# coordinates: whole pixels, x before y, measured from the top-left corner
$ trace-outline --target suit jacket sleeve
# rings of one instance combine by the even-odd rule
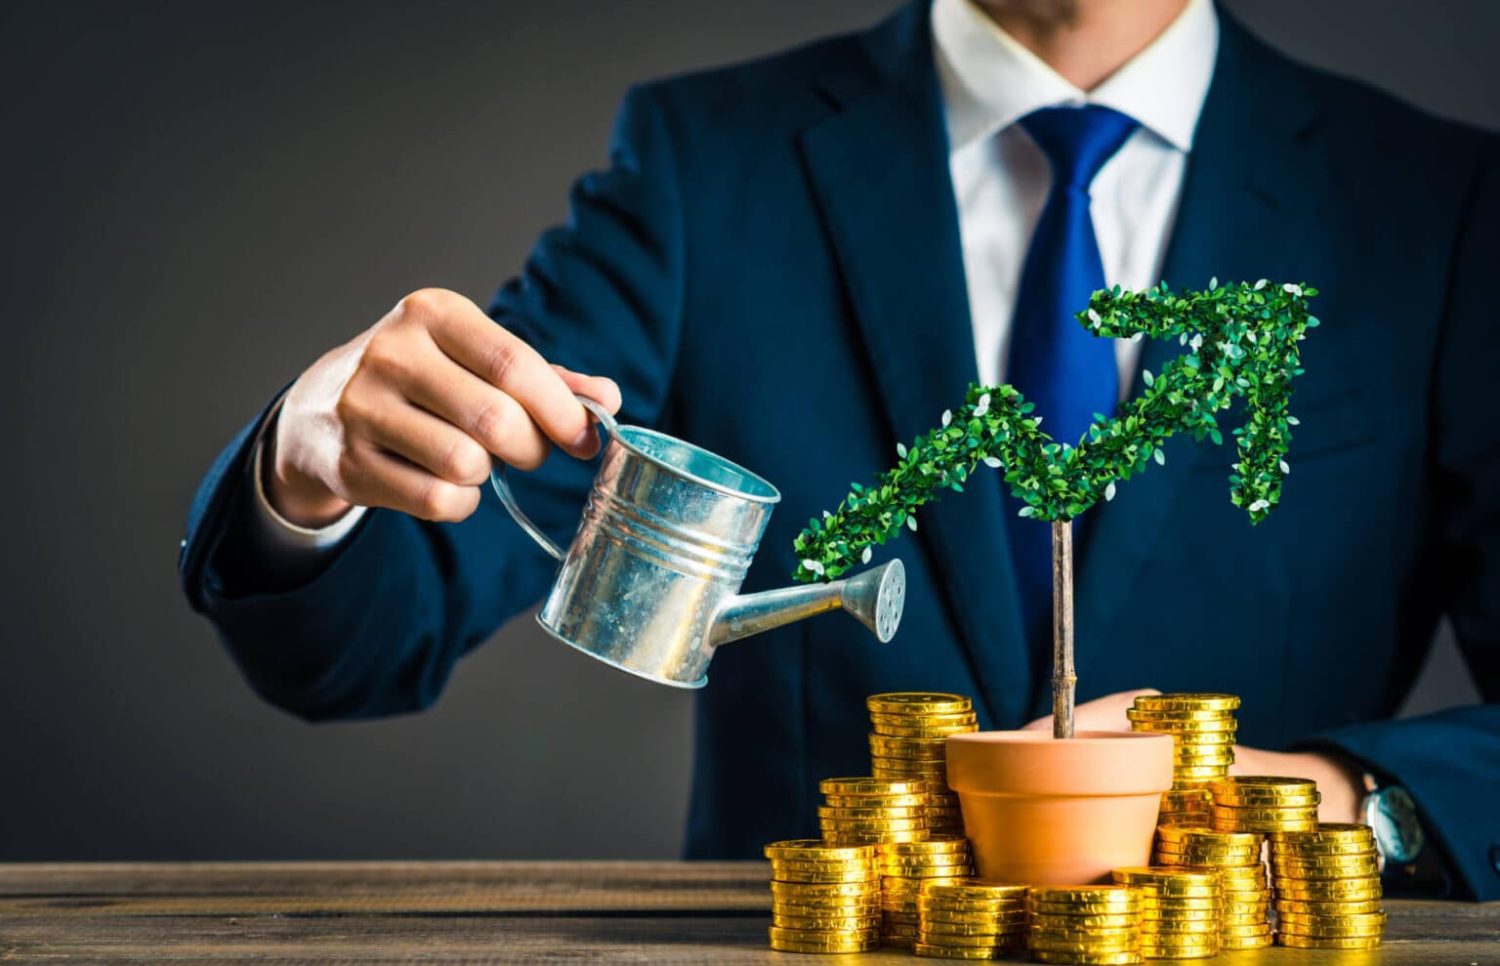
[[[1412,719],[1359,724],[1319,735],[1313,742],[1333,745],[1356,757],[1376,774],[1404,785],[1419,805],[1425,830],[1443,854],[1455,893],[1483,900],[1500,899],[1500,422],[1490,399],[1497,305],[1492,282],[1500,254],[1500,154],[1492,137],[1486,140],[1455,254],[1442,340],[1432,376],[1431,507],[1411,507],[1411,513],[1426,513],[1433,523],[1429,559],[1438,570],[1443,605],[1485,702]]]
[[[456,659],[543,596],[556,567],[487,495],[473,517],[457,525],[427,523],[389,510],[373,510],[312,576],[279,574],[274,561],[258,558],[245,528],[250,496],[246,470],[262,413],[236,436],[205,476],[191,508],[178,568],[190,604],[214,623],[225,645],[257,693],[281,708],[308,719],[373,716],[423,708],[437,698]],[[616,119],[608,169],[587,175],[575,183],[567,223],[542,235],[521,275],[503,287],[491,305],[491,315],[535,346],[551,361],[618,380],[625,400],[622,420],[651,425],[664,407],[678,344],[683,237],[677,175],[666,115],[651,87],[629,92]],[[518,498],[537,523],[565,546],[575,528],[594,468],[556,452],[537,473],[511,475]]]

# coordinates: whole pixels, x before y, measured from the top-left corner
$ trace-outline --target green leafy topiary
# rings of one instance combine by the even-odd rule
[[[1306,308],[1316,289],[1296,284],[1275,285],[1261,280],[1175,294],[1164,285],[1140,292],[1113,290],[1096,292],[1077,320],[1100,337],[1176,338],[1189,351],[1167,362],[1159,373],[1143,372],[1144,393],[1124,404],[1114,419],[1100,415],[1076,444],[1059,443],[1044,432],[1033,406],[1012,386],[970,386],[963,406],[942,414],[941,425],[910,444],[897,446],[898,463],[868,487],[856,483],[837,509],[813,520],[794,542],[800,564],[795,576],[802,580],[833,579],[870,558],[872,546],[899,536],[902,526],[917,530],[917,509],[949,489],[959,491],[979,464],[1002,470],[1013,494],[1025,503],[1020,515],[1048,521],[1072,520],[1101,499],[1113,499],[1116,481],[1127,480],[1152,462],[1165,463],[1161,443],[1182,430],[1223,443],[1215,415],[1241,396],[1246,400],[1245,425],[1234,430],[1238,457],[1230,477],[1230,499],[1258,524],[1279,504],[1294,417],[1287,414],[1292,378],[1301,374],[1299,344],[1318,322]]]

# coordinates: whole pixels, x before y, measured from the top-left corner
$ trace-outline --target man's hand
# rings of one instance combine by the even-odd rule
[[[1337,756],[1310,752],[1292,753],[1274,752],[1236,745],[1231,775],[1271,775],[1314,779],[1323,797],[1318,811],[1320,820],[1326,822],[1358,822],[1358,810],[1364,791],[1361,773],[1357,766]],[[1077,731],[1130,731],[1131,726],[1125,714],[1137,696],[1160,693],[1152,688],[1114,693],[1079,705],[1075,708],[1075,727]],[[1052,720],[1049,715],[1024,725],[1025,730],[1051,730]]]
[[[335,521],[354,504],[392,508],[428,520],[459,521],[475,511],[494,456],[523,470],[539,467],[553,443],[584,459],[598,450],[597,434],[574,393],[587,395],[615,412],[622,402],[618,387],[610,379],[582,375],[547,363],[535,350],[494,322],[466,297],[444,290],[428,288],[404,297],[388,315],[350,342],[331,350],[302,374],[288,391],[279,413],[265,483],[268,500],[280,515],[301,526],[320,527]]]

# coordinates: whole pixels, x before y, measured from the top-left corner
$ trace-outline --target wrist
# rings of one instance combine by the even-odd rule
[[[261,484],[267,501],[275,512],[289,523],[308,529],[320,529],[335,523],[352,509],[352,504],[336,496],[319,480],[302,472],[289,460],[283,458],[279,438],[279,420],[265,436],[261,465]]]

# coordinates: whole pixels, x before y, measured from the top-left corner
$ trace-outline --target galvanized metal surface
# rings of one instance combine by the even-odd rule
[[[562,566],[537,620],[554,637],[621,670],[674,687],[702,687],[716,646],[839,607],[854,615],[883,642],[890,640],[899,625],[905,594],[905,571],[898,559],[846,580],[774,590],[752,595],[737,594],[780,494],[773,485],[750,471],[697,446],[645,428],[619,425],[597,402],[578,397],[607,431],[607,443],[578,528],[570,547],[564,552],[524,515],[507,484],[505,466],[497,460],[490,479],[507,512]]]

